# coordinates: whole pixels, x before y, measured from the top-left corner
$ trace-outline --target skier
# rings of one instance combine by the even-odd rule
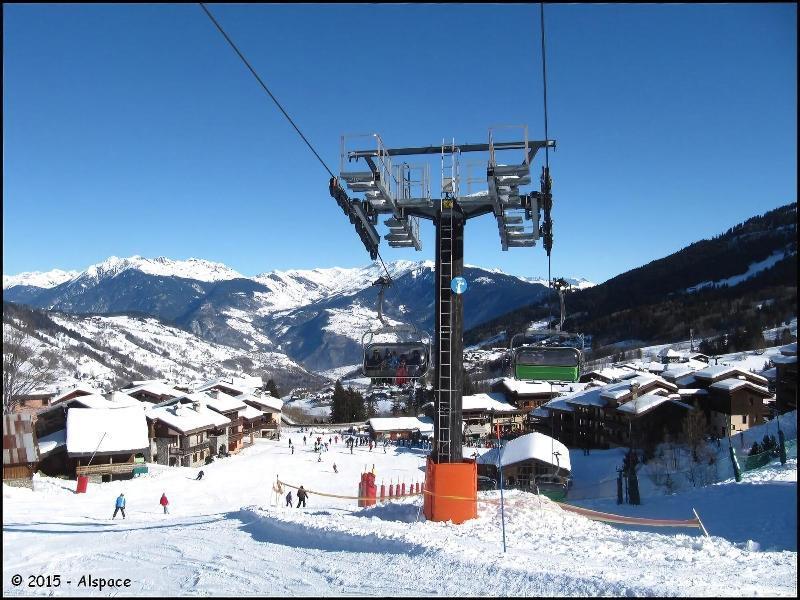
[[[336,464],[334,462],[333,467],[334,473],[337,473],[338,475],[338,469]]]
[[[114,519],[118,511],[122,512],[123,519],[125,519],[125,510],[126,501],[124,497],[124,493],[122,493],[116,498],[115,510],[112,517],[112,521]]]
[[[160,502],[159,502],[163,508],[164,512],[164,514],[168,514],[168,506],[169,502],[166,496],[165,492],[163,492],[161,497]]]
[[[338,444],[338,438],[339,440],[338,436],[335,436],[334,439],[335,443]]]
[[[296,507],[299,508],[301,505],[306,508],[306,499],[308,495],[303,486],[301,485],[299,488],[297,493],[298,503]]]
[[[293,500],[292,499],[292,494],[291,490],[287,493],[286,498],[286,506],[291,508]]]
[[[306,436],[303,436],[303,444],[306,445]]]
[[[291,447],[292,446],[292,442],[290,437],[287,444]]]
[[[196,480],[200,480],[203,478],[204,474],[205,473],[201,470],[200,470],[196,478]]]
[[[319,453],[318,456],[318,462],[322,462],[321,455],[321,453]]]
[[[289,447],[291,448],[291,453],[293,456],[294,452],[294,446]]]

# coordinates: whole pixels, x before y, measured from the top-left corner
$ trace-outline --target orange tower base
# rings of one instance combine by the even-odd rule
[[[477,517],[477,467],[475,462],[451,463],[434,463],[429,456],[427,460],[424,501],[424,514],[427,520],[434,521],[451,521],[458,524]]]

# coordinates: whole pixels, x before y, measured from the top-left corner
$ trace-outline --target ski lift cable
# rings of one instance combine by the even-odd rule
[[[547,89],[546,68],[545,35],[544,12],[544,2],[540,3],[540,24],[541,38],[542,60],[543,96],[544,120],[545,140],[549,140],[548,133]],[[552,291],[551,260],[551,251],[547,251],[548,261],[548,286]],[[549,146],[545,143],[545,165],[547,177],[549,178]],[[548,305],[548,319],[552,322],[552,298]]]
[[[261,86],[267,93],[281,112],[290,123],[317,159],[322,165],[331,177],[336,177],[331,170],[296,124],[264,82],[246,58],[220,24],[214,17],[204,3],[199,3],[199,5],[236,53]],[[389,277],[389,272],[378,250],[378,256],[384,269]]]
[[[545,36],[544,13],[544,4],[543,1],[540,5],[540,22],[541,36],[542,58],[543,88],[544,123],[545,135],[545,140],[548,140],[548,122],[547,99],[546,59],[545,50]],[[545,143],[545,148],[546,166],[549,171],[549,146]]]

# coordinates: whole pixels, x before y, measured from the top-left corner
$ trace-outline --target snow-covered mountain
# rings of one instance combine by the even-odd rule
[[[282,352],[312,369],[330,369],[359,361],[362,334],[378,325],[376,302],[378,289],[371,284],[385,272],[378,262],[362,267],[275,271],[247,277],[221,264],[197,259],[178,261],[165,258],[148,259],[137,256],[123,259],[112,257],[52,287],[12,284],[16,281],[32,281],[21,275],[3,290],[5,299],[39,308],[77,314],[133,314],[153,317],[212,342],[255,352]],[[471,284],[465,298],[465,328],[472,327],[515,308],[535,302],[547,293],[546,285],[491,269],[465,265],[464,275]],[[387,263],[394,284],[386,292],[384,311],[387,318],[431,332],[433,324],[433,261],[403,261]]]
[[[4,303],[3,329],[29,325],[35,330],[33,342],[38,355],[50,356],[55,363],[54,373],[58,381],[76,380],[86,382],[99,389],[109,389],[134,380],[164,378],[174,382],[187,384],[222,376],[248,374],[274,379],[280,388],[311,387],[325,383],[325,379],[308,371],[282,353],[232,347],[206,341],[184,330],[169,326],[155,319],[131,316],[90,316],[41,311]]]
[[[25,286],[37,288],[48,289],[54,287],[72,279],[80,275],[81,271],[66,271],[55,269],[47,272],[38,272],[38,271],[22,273],[18,275],[12,276],[3,275],[3,289],[14,287]]]

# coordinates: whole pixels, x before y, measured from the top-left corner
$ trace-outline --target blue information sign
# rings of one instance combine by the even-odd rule
[[[452,279],[451,284],[451,289],[454,293],[458,294],[462,294],[466,291],[468,286],[465,278],[459,276]]]

